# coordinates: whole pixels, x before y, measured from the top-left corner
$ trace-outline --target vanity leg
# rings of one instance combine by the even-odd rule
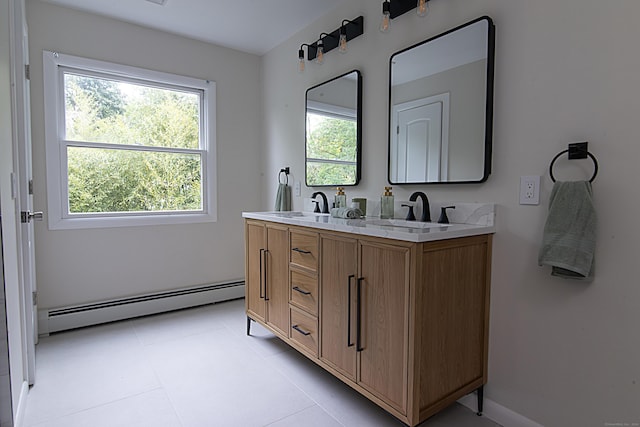
[[[482,416],[483,408],[483,385],[476,390],[477,396],[477,411],[476,415],[478,416]]]
[[[251,318],[247,316],[247,328],[246,333],[249,337],[250,336],[250,332],[251,322],[252,319]]]

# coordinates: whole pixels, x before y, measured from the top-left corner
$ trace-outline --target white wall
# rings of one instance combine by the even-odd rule
[[[49,231],[46,220],[36,224],[36,261],[40,308],[58,307],[156,291],[244,278],[244,252],[242,211],[258,210],[259,195],[260,87],[260,58],[256,56],[34,0],[27,0],[27,14],[30,36],[33,150],[36,210],[46,210],[46,197],[42,70],[42,50],[48,50],[215,81],[217,90],[218,223],[81,230]]]
[[[363,71],[363,173],[360,186],[347,188],[347,197],[364,196],[377,201],[387,181],[388,59],[394,52],[485,14],[493,17],[496,27],[495,118],[493,172],[486,183],[478,185],[395,186],[396,199],[406,199],[414,190],[424,190],[433,201],[487,201],[499,204],[493,256],[489,376],[486,396],[492,400],[546,426],[598,426],[616,422],[640,422],[640,341],[637,330],[640,289],[637,266],[640,249],[640,196],[633,173],[640,158],[638,118],[640,114],[640,60],[638,53],[640,2],[629,0],[606,2],[599,0],[473,0],[430,0],[431,12],[425,20],[410,14],[394,19],[389,34],[378,32],[381,1],[347,0],[345,4],[263,56],[264,172],[262,209],[270,209],[275,198],[277,170],[290,165],[293,180],[304,182],[304,95],[307,88],[353,69]],[[548,171],[550,160],[570,142],[587,140],[601,167],[593,186],[599,219],[595,279],[591,283],[573,282],[551,277],[548,269],[537,266],[537,258],[551,187]],[[322,66],[309,63],[304,74],[296,73],[296,52],[301,44],[315,41],[320,33],[337,29],[341,21],[363,14],[365,19],[365,34],[351,42],[346,56],[329,51]],[[542,175],[542,203],[538,206],[518,205],[520,175]],[[557,161],[556,178],[583,179],[593,173],[590,161]],[[293,197],[294,210],[303,208],[302,198]],[[309,197],[314,189],[303,187],[303,197]]]
[[[17,243],[18,235],[16,216],[16,200],[12,198],[11,183],[11,174],[14,170],[13,161],[13,145],[11,103],[11,64],[9,22],[13,12],[9,7],[9,0],[0,0],[0,214],[2,221],[2,249],[2,265],[4,276],[4,301],[0,300],[6,307],[9,353],[11,392],[14,418],[16,417],[22,394],[23,387],[26,387],[23,359],[24,354],[22,320],[19,274],[19,255]],[[5,422],[5,413],[0,418]],[[2,395],[3,399],[9,396]]]

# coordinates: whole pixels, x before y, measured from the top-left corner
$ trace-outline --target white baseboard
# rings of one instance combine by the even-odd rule
[[[545,427],[541,425],[485,397],[483,400],[483,415],[504,427]],[[458,400],[459,403],[469,408],[475,412],[477,411],[477,402],[476,395],[472,393]]]
[[[23,381],[22,385],[17,408],[14,421],[13,423],[14,427],[22,427],[24,423],[24,416],[26,408],[28,391],[29,390],[29,386],[27,381]]]
[[[55,332],[131,318],[175,310],[245,297],[245,291],[244,280],[235,281],[173,290],[81,305],[52,309],[39,310],[38,316],[39,335],[44,336]]]

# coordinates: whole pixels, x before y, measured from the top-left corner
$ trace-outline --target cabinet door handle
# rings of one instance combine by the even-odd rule
[[[260,257],[259,255],[260,260],[259,263],[260,269],[259,288],[260,298],[263,299],[264,297],[263,287],[264,283],[264,272],[263,268],[264,268],[263,264],[264,254],[265,249],[260,249]]]
[[[362,281],[365,279],[361,277],[357,279],[357,302],[356,325],[357,332],[356,341],[356,351],[359,352],[363,350],[361,342],[361,310],[362,312],[361,305],[361,299]]]
[[[265,301],[269,301],[269,299],[267,295],[268,283],[268,261],[267,257],[269,253],[269,250],[264,250],[265,261],[264,262],[264,299]]]
[[[351,342],[351,322],[352,314],[351,310],[352,300],[351,296],[352,292],[351,290],[352,286],[352,279],[355,278],[355,275],[348,275],[348,284],[347,288],[348,298],[348,310],[347,317],[348,315],[347,324],[347,347],[351,347],[355,344]]]
[[[298,326],[299,325],[293,325],[292,328],[293,329],[297,331],[302,334],[302,335],[307,336],[311,335],[311,332],[305,331]]]
[[[301,249],[296,247],[297,248],[292,248],[292,251],[295,251],[304,254],[311,254],[312,252],[310,251]]]
[[[311,295],[312,292],[306,291],[301,289],[297,286],[294,286],[292,289],[304,295]]]

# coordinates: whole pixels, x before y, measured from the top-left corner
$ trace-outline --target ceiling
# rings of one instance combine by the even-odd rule
[[[166,0],[164,5],[157,4],[160,0],[70,0],[43,0],[43,1],[109,17],[200,40],[254,54],[262,55],[334,8],[346,0]]]

